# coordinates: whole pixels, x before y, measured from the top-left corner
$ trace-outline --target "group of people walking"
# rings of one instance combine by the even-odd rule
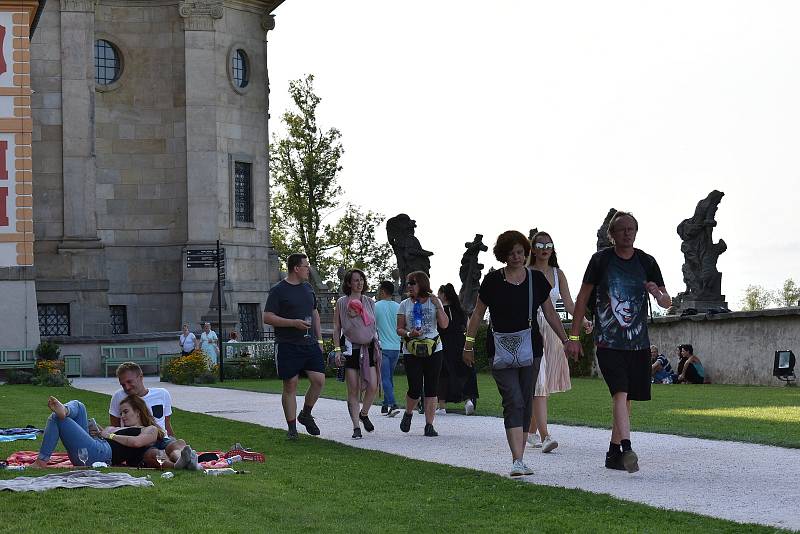
[[[570,390],[568,358],[578,359],[581,355],[580,332],[594,333],[598,362],[612,397],[613,424],[605,465],[611,469],[638,470],[638,458],[631,445],[629,417],[631,400],[650,400],[651,368],[646,318],[649,295],[664,309],[671,303],[655,258],[633,247],[639,224],[631,213],[619,212],[610,220],[608,234],[614,245],[591,256],[577,299],[573,302],[565,274],[559,267],[552,236],[540,231],[531,240],[513,229],[499,235],[492,251],[503,267],[484,276],[473,312],[467,322],[452,284],[442,285],[435,296],[426,273],[419,271],[409,273],[405,280],[408,297],[399,304],[391,300],[394,288],[390,282],[381,282],[377,303],[364,294],[367,284],[365,273],[353,268],[344,275],[342,296],[336,303],[334,314],[334,346],[336,364],[345,368],[349,414],[355,440],[375,430],[368,413],[380,389],[384,388],[383,415],[396,414],[393,371],[401,353],[408,383],[400,430],[409,433],[416,406],[422,404],[425,420],[423,436],[438,436],[434,424],[445,403],[466,400],[466,411],[474,410],[478,392],[469,383],[474,380],[474,346],[477,329],[488,310],[491,332],[487,342],[492,372],[502,399],[504,424],[512,461],[512,477],[533,474],[523,460],[526,442],[549,453],[559,445],[547,428],[547,399],[550,394]],[[276,366],[283,383],[282,401],[290,439],[297,439],[297,421],[312,435],[321,434],[311,412],[325,382],[319,315],[313,290],[308,283],[310,265],[305,254],[291,254],[287,260],[288,276],[271,290],[265,307],[264,322],[274,327],[276,338]],[[305,371],[310,383],[301,412],[297,415],[296,390],[300,371]],[[566,332],[554,305],[559,298],[573,318],[571,333]],[[594,310],[595,324],[585,318],[587,306]]]

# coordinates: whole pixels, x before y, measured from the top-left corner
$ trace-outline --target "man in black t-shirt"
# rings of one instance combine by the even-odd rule
[[[271,289],[265,307],[263,322],[274,327],[276,341],[275,358],[278,375],[283,381],[282,404],[288,427],[287,439],[294,440],[298,438],[296,422],[303,424],[310,435],[319,435],[320,431],[311,413],[313,407],[319,397],[325,381],[325,367],[322,344],[319,313],[316,308],[316,297],[313,289],[308,282],[310,267],[306,254],[292,254],[287,259],[288,275]],[[304,399],[304,406],[300,414],[296,416],[297,409],[296,394],[300,371],[305,371],[310,383]]]
[[[633,247],[639,224],[629,212],[617,212],[609,222],[608,235],[614,246],[600,251],[593,255],[588,266],[576,301],[571,338],[578,336],[590,296],[595,295],[593,305],[595,309],[595,337],[598,364],[612,396],[612,411],[613,417],[611,441],[605,464],[607,468],[625,470],[632,473],[638,470],[638,457],[631,447],[630,434],[630,400],[650,400],[651,373],[647,316],[649,295],[653,296],[662,308],[671,306],[671,299],[665,288],[660,269],[653,257]]]

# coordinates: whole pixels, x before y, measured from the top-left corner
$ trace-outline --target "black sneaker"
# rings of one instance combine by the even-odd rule
[[[621,452],[616,451],[614,452],[607,452],[606,457],[605,463],[605,467],[609,469],[620,470],[626,470],[623,464],[623,456]]]
[[[314,417],[310,414],[306,414],[305,412],[301,411],[297,418],[298,422],[305,426],[307,432],[311,435],[317,436],[320,435],[320,430],[315,422]]]
[[[413,413],[404,413],[401,422],[400,427],[401,431],[406,433],[410,431],[410,427],[413,414]]]
[[[633,450],[628,450],[622,452],[621,458],[624,469],[629,473],[633,473],[639,471],[638,461],[638,457]]]
[[[363,435],[362,437],[361,429],[359,428],[354,428],[353,431],[352,439],[362,439]]]
[[[287,433],[287,440],[290,441],[297,441],[299,438],[298,434],[296,430],[288,430]]]
[[[386,415],[388,415],[389,411],[389,406],[387,405],[382,405],[381,410],[381,414],[385,416]]]
[[[424,428],[424,436],[429,437],[437,437],[438,435],[432,424],[426,424]]]
[[[368,416],[366,415],[359,414],[359,418],[361,422],[364,426],[364,428],[367,432],[371,432],[374,431],[374,426],[371,422]]]

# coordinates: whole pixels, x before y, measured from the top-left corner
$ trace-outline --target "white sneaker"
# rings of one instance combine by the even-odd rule
[[[549,435],[544,438],[544,439],[541,445],[543,453],[548,453],[552,451],[558,447],[558,442],[552,439],[553,438]]]
[[[447,412],[445,408],[437,408],[435,411],[435,415],[438,416],[443,416],[447,414]]]
[[[538,435],[538,434],[534,433],[530,433],[527,438],[527,441],[529,445],[533,448],[541,448],[542,444]]]
[[[533,474],[533,470],[528,467],[522,460],[514,460],[510,474],[511,477],[527,476]]]
[[[473,402],[471,401],[473,400],[467,400],[464,405],[465,409],[465,414],[468,415],[474,415],[475,411],[475,407]]]

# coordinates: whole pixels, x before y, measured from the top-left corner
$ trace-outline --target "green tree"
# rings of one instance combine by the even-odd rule
[[[366,210],[356,205],[348,203],[344,214],[330,230],[328,239],[331,244],[335,245],[334,258],[335,264],[350,268],[357,268],[364,271],[371,286],[369,289],[375,290],[377,282],[383,279],[391,279],[391,271],[396,268],[393,251],[386,240],[379,241],[377,235],[385,219],[384,215],[370,210]]]
[[[270,163],[270,172],[273,182],[271,205],[271,234],[272,246],[283,261],[292,252],[303,251],[324,278],[330,276],[333,270],[332,257],[324,253],[332,247],[326,236],[323,220],[338,207],[342,190],[337,181],[337,175],[341,169],[339,161],[344,151],[340,141],[341,133],[335,127],[325,131],[317,125],[316,111],[321,99],[314,93],[313,86],[314,76],[309,74],[304,79],[294,80],[289,83],[289,93],[296,109],[286,111],[281,118],[287,130],[285,137],[273,136],[273,142],[269,145]]]
[[[749,285],[745,290],[744,297],[742,301],[742,311],[752,311],[761,310],[767,308],[774,299],[773,294],[768,290],[762,286],[758,285]]]
[[[798,287],[792,278],[788,278],[784,283],[782,288],[777,295],[776,301],[779,306],[789,307],[790,306],[798,306],[798,302],[800,301],[800,287]]]

